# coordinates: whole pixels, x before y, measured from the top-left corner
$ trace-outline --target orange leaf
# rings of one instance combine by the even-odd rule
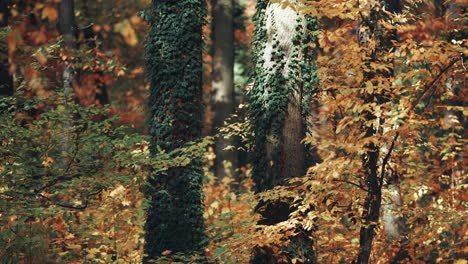
[[[41,19],[45,19],[47,18],[50,22],[56,21],[58,18],[58,13],[55,8],[54,8],[47,6],[42,11]]]

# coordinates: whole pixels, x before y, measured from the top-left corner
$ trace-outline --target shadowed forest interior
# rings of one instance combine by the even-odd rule
[[[92,0],[0,0],[0,263],[248,263],[253,264],[360,263],[468,263],[467,193],[466,156],[468,36],[467,2],[462,0]]]

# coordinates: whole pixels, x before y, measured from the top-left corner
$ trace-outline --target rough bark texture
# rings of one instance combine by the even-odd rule
[[[282,133],[283,137],[283,153],[282,162],[284,163],[282,173],[286,178],[295,177],[304,175],[306,171],[306,149],[302,141],[305,137],[304,121],[302,113],[301,103],[302,93],[299,93],[295,95],[290,94],[287,112],[287,117],[286,117]]]
[[[8,49],[6,41],[6,33],[0,33],[0,96],[6,96],[13,95],[14,90],[13,85],[13,78],[9,71],[8,53]],[[8,22],[10,14],[8,5],[8,1],[0,1],[0,30],[3,30],[3,28],[8,26]]]
[[[213,96],[212,101],[214,118],[213,123],[216,134],[218,128],[223,126],[225,120],[234,112],[235,108],[234,73],[234,34],[233,25],[234,5],[233,0],[214,0],[212,9],[213,23],[213,67],[212,82]],[[227,139],[219,136],[215,143],[215,152],[216,156],[215,165],[215,174],[220,178],[228,175],[225,169],[225,162],[230,162],[233,168],[237,168],[237,155],[236,151],[230,150],[224,150],[227,146],[235,145],[234,139]]]

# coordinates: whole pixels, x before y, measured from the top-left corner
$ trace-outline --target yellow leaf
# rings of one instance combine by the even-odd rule
[[[41,65],[45,65],[47,62],[47,57],[41,52],[39,52],[34,55],[37,60]]]
[[[171,254],[173,252],[170,250],[166,250],[162,252],[161,255],[166,256]]]
[[[135,46],[138,42],[138,38],[135,31],[131,25],[130,20],[126,19],[121,22],[114,25],[114,32],[120,33],[123,37],[126,43],[131,46]]]
[[[47,156],[43,161],[42,164],[45,168],[50,168],[54,162],[54,158],[53,160],[52,158]]]

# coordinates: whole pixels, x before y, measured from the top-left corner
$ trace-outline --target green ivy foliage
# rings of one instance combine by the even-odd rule
[[[151,94],[149,106],[150,113],[149,130],[151,141],[150,150],[153,156],[163,151],[171,151],[201,137],[202,117],[202,49],[203,45],[202,32],[206,10],[205,1],[195,0],[184,0],[178,1],[162,0],[153,2],[150,12],[150,18],[151,29],[147,39],[146,48],[148,62],[147,67],[148,76],[151,83]],[[150,203],[148,211],[148,217],[145,227],[145,261],[158,258],[165,251],[188,253],[192,251],[202,251],[206,243],[204,232],[204,226],[202,200],[202,174],[201,159],[196,159],[189,164],[168,170],[162,173],[154,173],[148,180],[150,186],[146,192]]]
[[[282,167],[281,157],[282,153],[282,131],[287,113],[288,105],[290,101],[290,94],[295,93],[301,94],[304,124],[310,108],[309,104],[317,88],[318,81],[314,50],[306,44],[316,42],[316,37],[312,33],[317,30],[317,22],[315,18],[306,17],[307,34],[305,34],[301,23],[297,23],[291,54],[291,60],[289,64],[289,73],[285,76],[282,72],[286,64],[286,53],[280,46],[280,41],[277,35],[273,37],[273,48],[272,59],[274,63],[271,68],[265,69],[263,56],[267,39],[265,23],[266,17],[265,12],[269,1],[257,1],[257,13],[253,18],[256,28],[253,43],[253,55],[254,68],[252,72],[252,77],[254,84],[248,95],[249,103],[249,114],[252,121],[253,139],[253,178],[256,184],[255,188],[256,192],[270,189],[282,182],[285,178],[281,175]],[[275,142],[273,151],[268,154],[266,149],[268,142]]]

